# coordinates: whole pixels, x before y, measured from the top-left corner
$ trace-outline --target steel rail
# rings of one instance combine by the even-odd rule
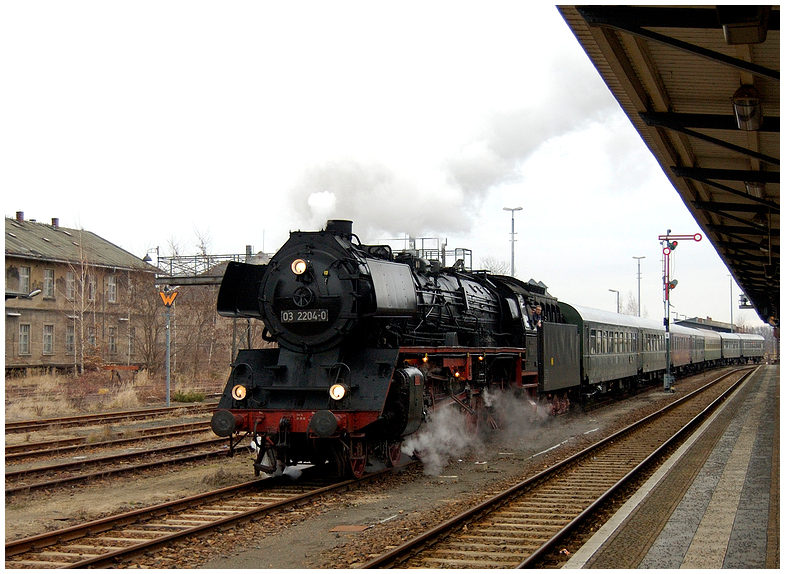
[[[121,527],[135,524],[167,514],[190,509],[202,504],[223,500],[227,498],[235,499],[257,489],[262,484],[273,479],[263,478],[209,492],[113,516],[19,540],[6,543],[6,557],[17,556],[26,552],[41,550],[46,547],[79,539]],[[406,465],[389,468],[365,475],[359,479],[352,479],[313,489],[301,494],[217,519],[209,523],[187,528],[129,546],[68,564],[62,568],[76,568],[110,566],[130,557],[153,550],[179,540],[238,523],[249,521],[263,515],[295,505],[300,505],[329,493],[340,492],[380,478]],[[6,568],[14,568],[14,561],[6,560]],[[298,486],[298,483],[288,483],[288,486]],[[307,488],[307,483],[300,486]]]
[[[126,473],[164,465],[220,456],[227,456],[228,451],[223,448],[218,450],[213,450],[126,466],[102,469],[92,472],[24,485],[10,486],[5,489],[6,496],[22,492],[27,492],[71,483],[88,481],[97,478]],[[87,459],[75,462],[17,471],[5,472],[6,479],[17,479],[23,476],[70,470],[76,468],[94,465],[116,463],[148,456],[186,449],[225,443],[225,439],[218,438],[200,442],[183,444],[144,451]]]
[[[431,545],[479,515],[484,514],[504,505],[510,498],[554,476],[571,465],[652,421],[707,390],[734,373],[730,372],[723,375],[657,411],[635,422],[592,445],[496,495],[395,548],[363,564],[360,568],[393,568],[412,557],[416,553]],[[563,529],[565,535],[580,522],[576,517]],[[559,541],[555,535],[545,543],[550,548]],[[727,395],[729,391],[711,404],[717,406]],[[530,563],[524,561],[516,567],[528,567]],[[739,386],[741,380],[732,385],[733,390]],[[695,416],[688,425],[694,425]],[[602,499],[607,499],[608,493]],[[704,413],[709,409],[703,409]]]
[[[217,407],[217,403],[157,408],[107,413],[61,417],[5,422],[5,434],[37,431],[53,427],[64,428],[70,426],[90,424],[100,424],[122,420],[135,420],[154,417],[161,415],[171,414],[184,409],[194,414],[212,410]]]
[[[211,430],[209,421],[200,422],[136,430],[132,431],[133,436],[98,442],[89,442],[89,437],[81,437],[70,439],[59,439],[54,441],[42,443],[28,443],[16,445],[5,446],[5,457],[6,463],[13,460],[46,456],[54,456],[65,453],[93,448],[102,448],[162,438],[171,438]],[[119,432],[118,436],[122,437],[125,433]]]
[[[582,512],[525,560],[515,567],[519,569],[535,567],[538,561],[556,546],[588,517],[592,515],[605,502],[652,463],[660,458],[668,449],[690,433],[700,424],[745,381],[751,376],[757,369],[749,371],[707,406],[652,453],[637,465]]]

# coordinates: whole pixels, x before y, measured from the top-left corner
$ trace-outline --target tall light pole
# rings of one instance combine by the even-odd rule
[[[730,316],[731,332],[734,332],[733,317],[733,279],[732,275],[728,275],[730,280]]]
[[[608,290],[611,292],[612,292],[616,293],[617,307],[617,313],[620,313],[619,290],[610,289]]]
[[[515,276],[514,255],[515,232],[514,229],[514,215],[515,211],[522,210],[522,207],[508,208],[510,207],[505,207],[502,209],[511,212],[511,268],[510,275]]]
[[[637,275],[638,293],[638,317],[642,316],[641,315],[641,296],[640,289],[641,281],[640,260],[646,257],[644,256],[633,256],[633,259],[637,259],[638,269]]]

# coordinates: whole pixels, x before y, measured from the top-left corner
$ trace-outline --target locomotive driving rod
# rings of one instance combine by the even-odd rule
[[[476,412],[469,406],[464,403],[457,395],[451,393],[450,398],[462,408],[471,415],[476,416]]]

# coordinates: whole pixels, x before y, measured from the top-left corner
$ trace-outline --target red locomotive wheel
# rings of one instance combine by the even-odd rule
[[[395,467],[399,465],[401,458],[401,442],[396,442],[394,443],[390,443],[387,448],[387,466]]]
[[[363,474],[367,463],[367,456],[366,443],[364,439],[352,439],[350,445],[350,460],[349,460],[352,473],[356,478],[360,478]]]

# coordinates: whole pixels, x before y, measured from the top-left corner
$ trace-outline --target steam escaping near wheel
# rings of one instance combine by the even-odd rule
[[[463,417],[459,411],[455,409],[448,408],[436,412],[431,420],[421,427],[419,431],[405,440],[402,446],[403,453],[409,456],[415,456],[423,462],[425,475],[438,476],[450,461],[475,452],[484,452],[482,440],[476,435],[470,434],[466,428]]]

